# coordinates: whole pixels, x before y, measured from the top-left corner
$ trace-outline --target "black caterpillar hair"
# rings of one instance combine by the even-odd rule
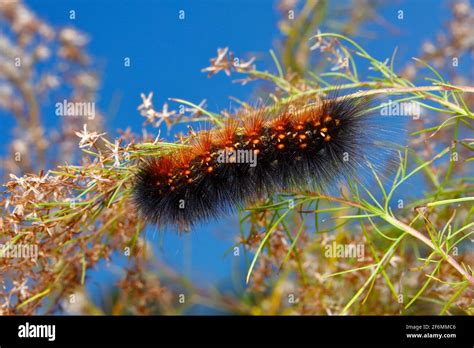
[[[169,225],[176,226],[181,230],[186,229],[201,221],[208,221],[274,193],[291,190],[324,190],[338,178],[353,176],[364,165],[365,149],[376,146],[377,130],[367,110],[371,108],[371,99],[365,96],[353,97],[340,97],[334,95],[315,103],[293,104],[271,110],[262,108],[229,119],[223,128],[201,131],[190,141],[190,146],[159,157],[147,158],[139,169],[134,188],[134,201],[146,220],[161,227]],[[239,161],[239,154],[247,154],[247,159],[256,156],[256,164]],[[223,158],[231,158],[234,153],[234,160],[222,161]]]

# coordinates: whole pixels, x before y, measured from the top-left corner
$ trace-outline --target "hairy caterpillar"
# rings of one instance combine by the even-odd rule
[[[134,201],[146,220],[159,226],[174,225],[183,230],[199,222],[214,218],[279,191],[324,189],[337,178],[351,176],[363,161],[366,146],[374,145],[375,132],[368,113],[371,103],[370,97],[360,96],[353,98],[333,96],[313,102],[295,103],[270,110],[263,107],[228,119],[223,128],[201,131],[191,140],[190,145],[167,155],[147,159],[138,171],[134,188]]]

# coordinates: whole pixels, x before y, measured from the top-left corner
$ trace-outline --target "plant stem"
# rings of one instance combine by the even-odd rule
[[[380,217],[392,225],[408,233],[424,243],[433,250],[439,251],[451,266],[452,266],[462,275],[468,280],[470,284],[474,285],[474,277],[467,272],[455,259],[435,246],[429,239],[420,232],[408,225],[387,214],[380,212]],[[370,209],[360,204],[355,202],[349,201],[335,197],[324,195],[317,195],[317,197],[331,201],[337,202],[345,204],[365,210],[370,210]]]

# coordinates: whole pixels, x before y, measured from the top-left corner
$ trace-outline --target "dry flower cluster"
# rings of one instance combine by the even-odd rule
[[[101,114],[97,111],[94,119],[61,117],[58,131],[47,129],[43,126],[41,105],[57,93],[67,90],[66,99],[70,101],[94,101],[98,85],[97,76],[90,64],[90,58],[85,51],[88,39],[85,35],[70,27],[55,29],[39,19],[20,1],[1,1],[0,6],[0,31],[5,34],[0,37],[0,108],[15,116],[18,126],[14,131],[14,139],[11,143],[7,156],[1,160],[2,174],[34,172],[47,166],[52,168],[57,164],[71,161],[77,153],[74,131],[85,122],[98,129],[101,128]]]
[[[221,71],[224,71],[227,76],[230,76],[232,71],[243,73],[247,73],[255,69],[255,65],[253,65],[255,58],[253,57],[247,61],[239,61],[235,56],[233,52],[229,52],[228,46],[224,48],[218,48],[217,52],[218,54],[216,58],[211,58],[211,64],[209,67],[202,69],[203,72],[207,72],[209,77],[211,77]]]

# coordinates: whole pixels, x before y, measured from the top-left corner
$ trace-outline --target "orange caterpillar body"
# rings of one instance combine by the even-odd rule
[[[184,230],[200,221],[216,218],[234,209],[279,191],[294,190],[323,189],[338,177],[350,175],[361,162],[364,154],[362,148],[371,144],[372,138],[366,134],[369,127],[369,117],[365,112],[370,106],[370,99],[363,97],[354,98],[332,97],[315,103],[286,106],[276,110],[261,108],[227,120],[223,128],[201,131],[190,141],[189,146],[166,155],[147,159],[137,175],[134,191],[134,201],[146,220],[159,226],[172,225]]]

